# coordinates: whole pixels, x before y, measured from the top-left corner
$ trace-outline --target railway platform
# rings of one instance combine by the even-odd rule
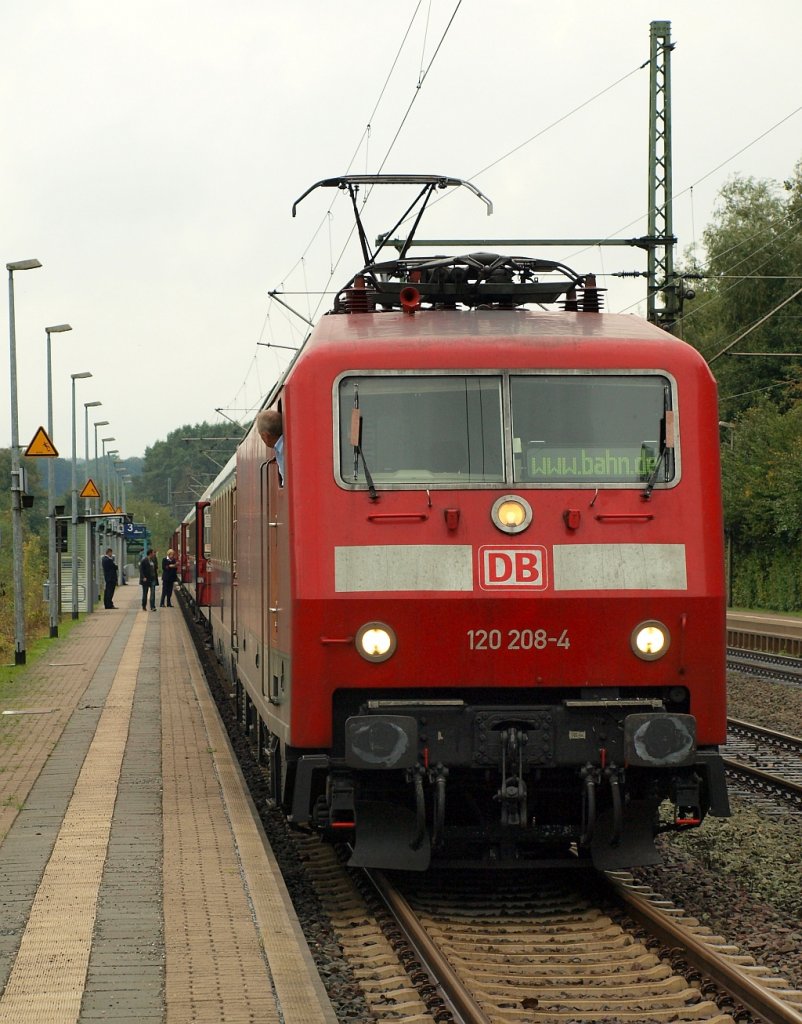
[[[56,1024],[97,1021],[180,1024],[191,1022],[284,1022],[288,1024],[335,1024],[336,1017],[316,969],[211,698],[180,608],[141,611],[139,586],[116,590],[117,610],[100,609],[53,643],[50,652],[15,675],[13,695],[0,703],[0,1024]]]

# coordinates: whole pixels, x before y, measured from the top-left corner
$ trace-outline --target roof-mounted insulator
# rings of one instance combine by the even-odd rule
[[[344,313],[364,313],[373,312],[375,308],[375,292],[367,289],[364,277],[358,276],[353,280],[353,286],[344,290],[342,294],[342,302]]]
[[[582,312],[599,312],[602,304],[602,297],[599,290],[596,286],[596,278],[594,274],[586,274],[584,281],[584,288],[582,302]]]

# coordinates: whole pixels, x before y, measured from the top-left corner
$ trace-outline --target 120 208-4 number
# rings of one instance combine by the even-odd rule
[[[504,631],[497,629],[475,629],[466,631],[470,651],[490,651],[501,650],[520,651],[543,650],[550,646],[555,646],[566,650],[570,648],[570,638],[567,629],[563,629],[559,635],[551,635],[544,629],[511,629]]]

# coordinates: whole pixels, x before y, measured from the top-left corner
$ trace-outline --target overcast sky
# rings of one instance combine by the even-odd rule
[[[802,154],[801,0],[671,0],[539,2],[535,0],[406,0],[355,5],[321,0],[139,0],[135,5],[106,0],[5,1],[0,7],[2,134],[0,169],[2,264],[37,257],[43,268],[14,274],[20,443],[24,451],[39,426],[47,424],[45,327],[69,322],[73,332],[53,335],[54,437],[60,455],[71,457],[71,374],[90,370],[93,377],[76,381],[79,458],[84,451],[85,402],[103,401],[89,412],[90,457],[95,436],[113,436],[122,458],[137,456],[181,424],[250,419],[292,353],[265,345],[298,345],[306,325],[268,297],[272,289],[313,321],[330,304],[322,291],[343,285],[361,265],[348,198],[333,189],[312,193],[291,218],[291,205],[314,181],[348,172],[435,173],[470,179],[494,201],[493,216],[465,189],[437,204],[419,232],[422,237],[628,237],[646,233],[649,73],[650,21],[671,21],[674,215],[679,256],[702,236],[721,186],[735,173],[783,180]],[[647,257],[638,249],[596,248],[582,252],[550,249],[539,254],[602,275],[611,311],[645,312],[645,282],[609,277],[616,270],[645,270]],[[370,238],[388,229],[413,196],[394,187],[369,201],[365,217]],[[11,441],[7,286],[0,332],[0,447]]]

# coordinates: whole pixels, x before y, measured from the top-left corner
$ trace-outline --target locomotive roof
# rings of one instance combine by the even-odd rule
[[[514,310],[436,311],[421,310],[411,315],[390,312],[329,315],[320,320],[308,339],[305,350],[323,355],[328,348],[342,360],[348,351],[354,354],[364,346],[377,347],[388,355],[401,352],[409,360],[413,350],[418,354],[419,349],[432,355],[459,347],[465,354],[483,352],[491,364],[493,352],[531,346],[544,350],[557,346],[564,354],[568,344],[581,349],[596,348],[611,349],[614,343],[625,346],[631,357],[633,346],[639,346],[644,354],[678,357],[681,349],[687,350],[690,358],[701,358],[694,348],[640,317],[626,314],[600,314],[518,309]]]

